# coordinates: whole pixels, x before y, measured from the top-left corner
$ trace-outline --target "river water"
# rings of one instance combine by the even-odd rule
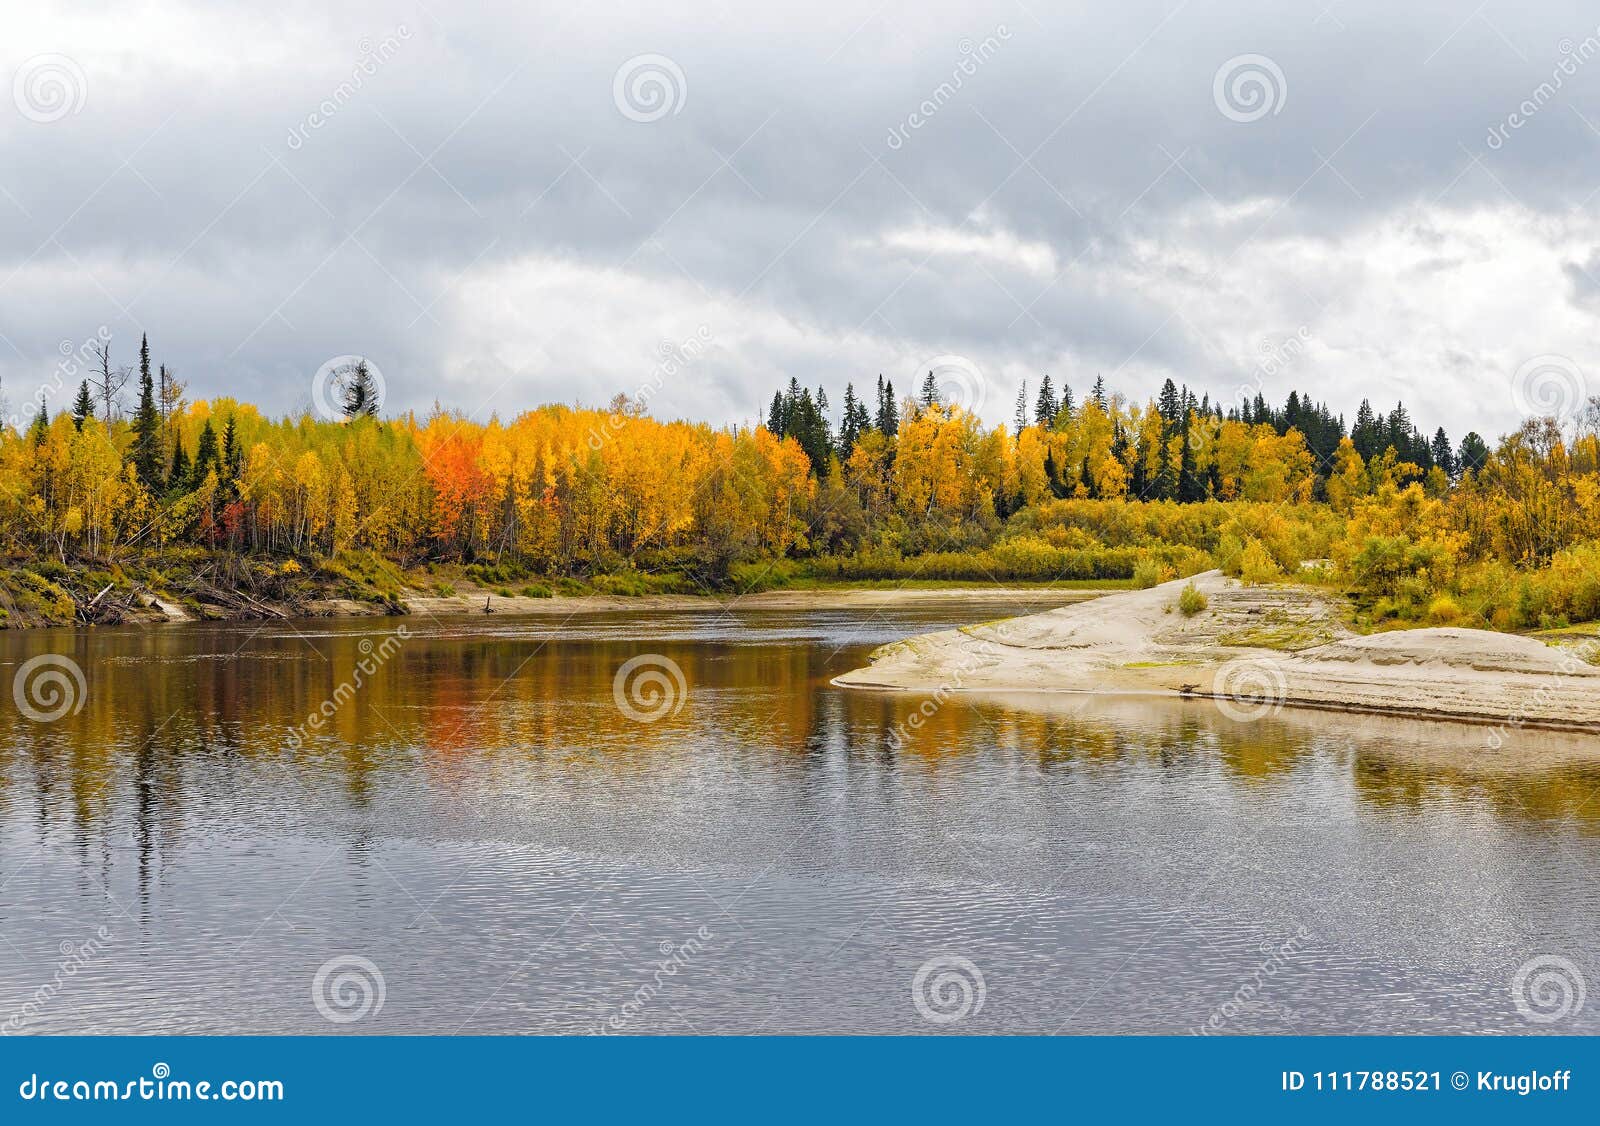
[[[942,603],[889,611],[599,613],[570,618],[407,618],[0,634],[0,1030],[10,1032],[737,1033],[1600,1032],[1600,964],[1600,771],[1528,732],[1507,732],[1495,751],[1479,728],[1289,711],[1242,723],[1201,702],[1079,697],[933,698],[839,691],[828,683],[886,641],[1005,614],[993,604]]]

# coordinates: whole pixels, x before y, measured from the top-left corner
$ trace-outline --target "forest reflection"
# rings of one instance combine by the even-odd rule
[[[70,658],[84,670],[88,688],[81,710],[53,723],[34,723],[8,708],[0,734],[0,800],[11,823],[68,831],[112,818],[130,824],[133,846],[158,852],[163,838],[188,831],[185,815],[199,790],[207,810],[247,801],[258,809],[370,810],[388,786],[420,783],[443,798],[487,787],[545,787],[629,780],[690,805],[709,771],[799,787],[888,776],[908,785],[996,785],[997,771],[1044,780],[1061,773],[1121,785],[1134,776],[1154,783],[1219,782],[1242,793],[1295,785],[1308,764],[1338,764],[1357,803],[1378,810],[1420,814],[1439,802],[1472,803],[1511,823],[1569,822],[1585,833],[1600,827],[1600,777],[1594,739],[1519,731],[1491,755],[1479,727],[1289,711],[1250,724],[1230,721],[1202,702],[1060,696],[928,698],[839,691],[828,680],[862,661],[868,649],[840,622],[836,637],[797,636],[780,621],[714,623],[715,627],[652,631],[649,620],[623,619],[567,627],[469,622],[411,622],[396,644],[397,620],[42,633],[0,636],[0,678],[8,686],[19,663],[46,651]],[[623,663],[648,651],[680,668],[686,689],[681,708],[653,723],[629,719],[613,698],[614,679]]]

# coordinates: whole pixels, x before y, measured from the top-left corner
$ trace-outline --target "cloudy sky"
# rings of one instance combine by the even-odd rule
[[[62,355],[105,326],[118,359],[131,363],[141,331],[197,397],[233,393],[282,411],[311,405],[313,373],[333,356],[364,354],[385,377],[389,407],[427,409],[435,400],[483,416],[548,401],[600,402],[650,384],[664,342],[705,341],[695,365],[651,393],[656,415],[749,421],[790,374],[838,395],[883,373],[907,390],[934,357],[957,357],[981,374],[983,414],[1006,419],[1021,379],[1107,383],[1143,397],[1169,376],[1216,395],[1310,389],[1340,409],[1403,398],[1420,422],[1501,434],[1527,406],[1530,369],[1600,384],[1595,315],[1600,309],[1600,14],[1592,4],[1546,0],[1234,2],[1127,0],[1117,6],[1007,2],[692,4],[287,3],[153,2],[12,5],[0,58],[0,379],[12,403],[50,381]]]

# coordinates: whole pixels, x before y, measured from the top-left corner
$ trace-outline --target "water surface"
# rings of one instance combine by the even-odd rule
[[[1530,1021],[1512,996],[1517,970],[1538,956],[1560,956],[1600,989],[1600,771],[1578,762],[1525,768],[1544,738],[1520,732],[1492,754],[1478,729],[1302,712],[1238,724],[1201,702],[846,694],[828,683],[887,640],[1004,614],[993,605],[950,603],[895,611],[603,613],[571,618],[386,619],[0,634],[0,1026],[36,1032],[866,1032],[1533,1032],[1600,1031],[1599,999],[1552,1022]],[[24,662],[47,653],[68,657],[84,671],[83,709],[49,724],[25,719],[8,692]],[[618,669],[638,657],[651,669],[681,669],[683,690],[653,722],[628,717],[613,690]]]

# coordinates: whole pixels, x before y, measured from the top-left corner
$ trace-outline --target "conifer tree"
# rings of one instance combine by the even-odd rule
[[[1053,390],[1050,378],[1048,374],[1043,376],[1034,409],[1034,422],[1046,430],[1052,427],[1059,408]]]
[[[191,483],[191,463],[180,438],[175,439],[174,456],[168,479],[168,489],[175,492],[189,490]]]
[[[72,414],[76,429],[81,432],[86,421],[95,414],[94,399],[89,387],[88,380],[81,381],[79,392],[74,403]]]
[[[344,383],[341,407],[346,417],[353,419],[359,416],[376,416],[381,405],[379,391],[366,360],[358,359]]]
[[[196,487],[203,484],[209,472],[220,469],[218,442],[211,420],[207,419],[203,426],[197,441],[197,449],[193,467],[194,483]]]
[[[1431,443],[1430,451],[1433,463],[1448,475],[1453,477],[1457,472],[1456,461],[1451,444],[1444,429],[1440,427],[1436,431]]]
[[[147,337],[142,337],[140,353],[140,388],[139,403],[134,422],[134,440],[131,452],[133,463],[140,481],[153,490],[158,490],[165,484],[164,459],[162,455],[162,428],[151,369]]]
[[[884,381],[880,374],[880,384],[877,429],[890,439],[898,435],[899,421],[899,409],[895,399],[892,381]]]

